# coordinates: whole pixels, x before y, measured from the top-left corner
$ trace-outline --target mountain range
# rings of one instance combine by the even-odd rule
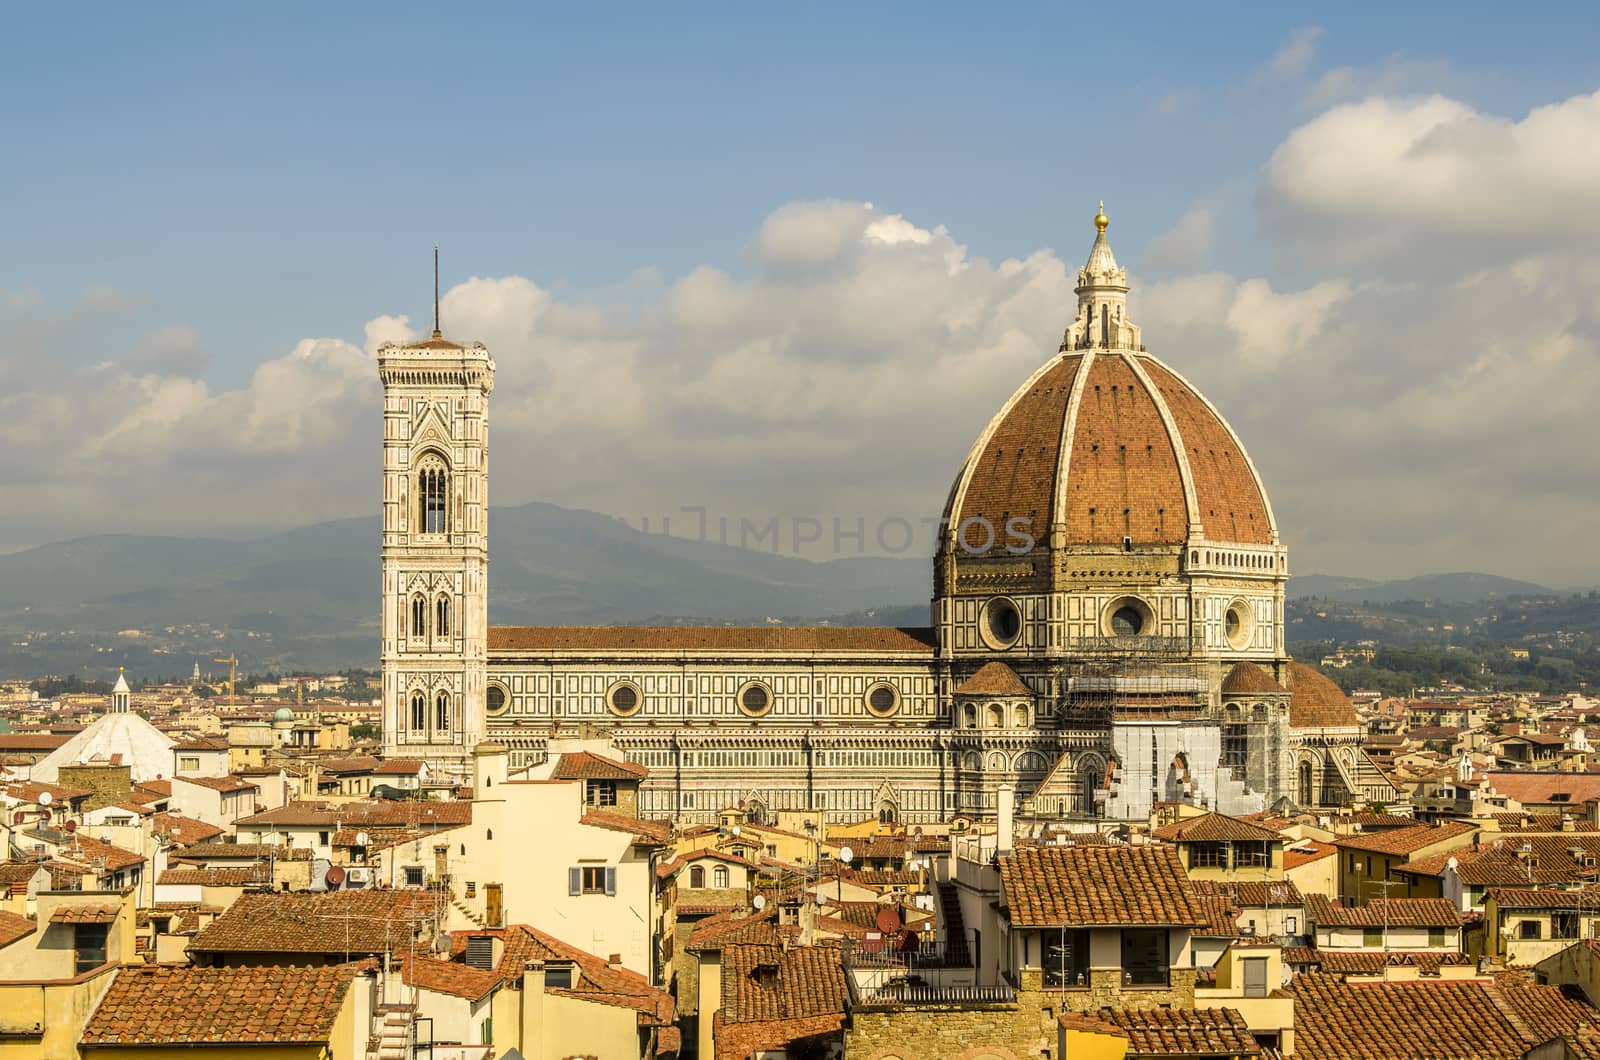
[[[133,673],[186,673],[192,663],[235,651],[246,670],[376,665],[380,525],[375,517],[323,523],[250,540],[104,535],[51,544],[0,557],[0,676],[34,676],[45,673],[103,674],[125,664]],[[614,517],[542,503],[495,509],[492,518],[490,619],[497,624],[761,623],[769,621],[904,624],[925,624],[932,569],[928,558],[846,557],[826,562],[641,531]],[[1541,585],[1465,572],[1385,582],[1321,575],[1294,576],[1290,596],[1380,602],[1424,598],[1459,601],[1523,594],[1549,594]]]

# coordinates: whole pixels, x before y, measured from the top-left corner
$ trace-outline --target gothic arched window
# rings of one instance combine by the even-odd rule
[[[410,728],[415,731],[425,730],[426,724],[426,698],[421,691],[417,691],[412,694],[410,708]]]
[[[880,804],[878,812],[878,821],[881,826],[891,826],[895,824],[897,815],[895,808],[892,804],[886,802]]]
[[[435,706],[435,731],[448,733],[449,729],[450,702],[448,692],[441,691],[436,695]]]
[[[1313,767],[1311,762],[1303,759],[1298,765],[1298,774],[1299,802],[1302,809],[1316,805],[1314,797],[1314,788]]]
[[[427,635],[427,604],[424,596],[419,593],[413,596],[411,603],[411,620],[410,637],[419,638],[425,639]]]
[[[451,610],[449,596],[441,595],[437,598],[435,612],[435,636],[443,638],[450,636],[451,628]]]
[[[430,451],[417,462],[417,494],[419,501],[418,525],[421,533],[434,534],[447,533],[449,529],[448,506],[449,469],[442,457]]]
[[[1107,305],[1101,304],[1101,345],[1104,347],[1109,347],[1109,317]]]

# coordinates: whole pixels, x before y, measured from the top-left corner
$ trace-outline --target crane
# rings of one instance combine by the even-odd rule
[[[229,667],[229,674],[227,683],[229,700],[233,700],[236,694],[237,660],[236,653],[230,652],[229,657],[216,657],[211,660],[215,663],[226,663]]]

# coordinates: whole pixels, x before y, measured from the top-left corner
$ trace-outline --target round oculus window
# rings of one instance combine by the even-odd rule
[[[890,716],[897,711],[900,701],[899,693],[893,685],[887,682],[880,682],[869,687],[865,699],[867,708],[872,714],[882,717]]]
[[[1113,602],[1109,607],[1106,619],[1106,631],[1111,636],[1120,638],[1135,637],[1148,632],[1151,626],[1152,616],[1148,606],[1136,598],[1123,598]]]
[[[606,696],[606,703],[609,710],[614,714],[621,716],[630,716],[640,709],[643,699],[641,690],[634,682],[620,681],[609,687]]]
[[[488,714],[495,715],[502,714],[506,710],[508,703],[508,697],[504,687],[496,684],[490,684],[486,691],[486,709]]]
[[[985,606],[980,626],[990,647],[1003,650],[1012,647],[1020,638],[1022,627],[1020,611],[1014,601],[1003,597],[991,599]]]
[[[738,706],[745,714],[753,717],[763,715],[771,709],[772,697],[770,689],[760,682],[749,682],[738,693]]]
[[[1243,601],[1234,601],[1229,607],[1225,615],[1224,624],[1225,637],[1230,647],[1236,650],[1242,650],[1248,647],[1253,636],[1253,616],[1247,604]]]

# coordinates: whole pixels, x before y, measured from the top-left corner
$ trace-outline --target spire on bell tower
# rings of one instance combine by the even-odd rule
[[[439,288],[439,245],[435,242],[434,249],[434,324],[432,334],[432,339],[442,339],[442,334],[440,327],[440,318],[439,307],[440,303]]]
[[[1078,270],[1078,306],[1076,318],[1066,331],[1061,347],[1063,351],[1088,347],[1103,348],[1140,349],[1140,329],[1128,320],[1126,307],[1128,288],[1126,270],[1118,265],[1106,235],[1109,222],[1102,199],[1093,221],[1097,233],[1086,264]]]

